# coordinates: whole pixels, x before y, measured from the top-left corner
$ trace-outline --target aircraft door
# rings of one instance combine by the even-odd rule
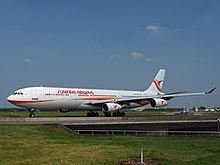
[[[33,93],[32,98],[32,100],[39,100],[39,94],[35,93]]]

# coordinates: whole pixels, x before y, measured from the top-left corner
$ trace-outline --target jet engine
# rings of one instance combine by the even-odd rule
[[[168,102],[167,101],[163,99],[155,98],[156,99],[151,99],[150,101],[150,105],[153,107],[162,107],[168,105]]]
[[[119,104],[115,103],[105,103],[104,105],[103,103],[102,110],[105,112],[109,112],[118,110],[122,108],[123,107]]]

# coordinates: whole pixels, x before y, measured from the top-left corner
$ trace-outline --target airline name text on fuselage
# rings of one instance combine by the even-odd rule
[[[77,90],[58,90],[58,92],[56,93],[61,94],[73,94],[86,95],[94,95],[94,92],[93,91],[89,91]]]

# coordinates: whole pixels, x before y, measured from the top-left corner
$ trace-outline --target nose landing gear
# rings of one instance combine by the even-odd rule
[[[30,113],[29,116],[30,118],[34,118],[35,116],[35,114],[34,113]]]
[[[36,110],[32,109],[28,109],[29,113],[30,112],[29,116],[30,118],[34,118],[35,116],[34,111]]]

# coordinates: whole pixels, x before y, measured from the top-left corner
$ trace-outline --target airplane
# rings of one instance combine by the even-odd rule
[[[184,107],[181,112],[182,113],[188,113],[189,112],[189,108],[188,110],[184,105]]]
[[[87,117],[98,117],[99,115],[98,111],[103,111],[105,117],[110,117],[112,112],[112,116],[125,116],[125,111],[134,109],[141,108],[149,104],[154,108],[163,107],[167,105],[169,100],[175,97],[188,96],[203,95],[212,93],[216,88],[216,87],[206,92],[193,93],[185,92],[163,93],[162,90],[165,74],[165,69],[160,69],[155,78],[151,84],[149,88],[144,91],[132,91],[116,90],[94,89],[72,88],[48,87],[30,87],[24,88],[17,90],[11,95],[7,99],[10,103],[20,107],[26,108],[30,112],[29,117],[35,117],[34,110],[57,110],[60,112],[67,112],[77,110],[89,111],[87,113]]]

